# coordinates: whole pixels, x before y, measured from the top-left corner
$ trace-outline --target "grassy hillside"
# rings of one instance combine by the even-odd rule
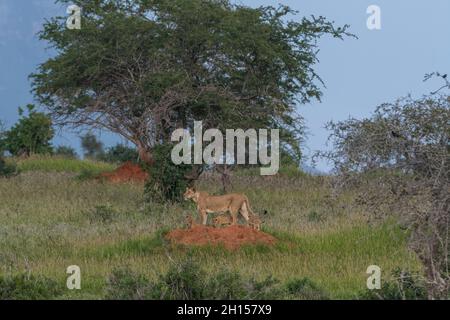
[[[83,161],[41,158],[19,162],[20,175],[8,179],[0,178],[0,274],[7,275],[26,272],[51,278],[64,286],[67,278],[66,269],[69,265],[79,265],[82,273],[82,290],[63,291],[62,298],[103,298],[108,277],[114,269],[126,267],[151,279],[157,279],[175,263],[191,255],[211,274],[224,267],[246,276],[262,279],[270,275],[282,281],[303,277],[309,278],[333,298],[355,298],[359,292],[365,289],[367,266],[374,264],[379,265],[386,277],[396,268],[419,270],[419,263],[406,247],[407,234],[389,221],[374,226],[367,223],[368,215],[352,204],[352,193],[343,195],[336,199],[332,198],[325,177],[300,176],[295,178],[281,177],[237,176],[233,181],[233,191],[247,193],[255,212],[268,211],[263,230],[277,237],[279,241],[275,247],[248,247],[232,252],[219,248],[183,248],[171,246],[163,240],[164,231],[184,226],[184,217],[187,212],[196,212],[193,204],[173,205],[150,205],[144,202],[142,185],[126,184],[114,185],[88,180],[74,179],[74,173],[87,169],[99,171],[113,169],[110,165]],[[219,180],[213,177],[204,177],[198,188],[218,193],[220,187]]]

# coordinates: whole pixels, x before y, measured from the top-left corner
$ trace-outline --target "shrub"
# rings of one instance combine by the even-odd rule
[[[127,269],[114,271],[108,279],[106,294],[107,299],[150,299],[173,300],[197,300],[208,299],[217,300],[252,299],[256,300],[261,299],[324,299],[328,296],[312,282],[306,278],[289,282],[285,285],[281,285],[279,281],[269,276],[260,282],[253,278],[247,279],[242,277],[238,272],[230,271],[224,269],[209,276],[193,259],[189,258],[179,264],[173,266],[155,282],[148,281],[145,276],[133,272]]]
[[[5,137],[2,144],[5,150],[16,156],[24,155],[28,156],[32,154],[46,154],[52,152],[52,147],[50,142],[54,135],[54,131],[52,127],[52,122],[49,116],[43,113],[35,111],[34,105],[27,105],[28,116],[25,116],[23,109],[19,108],[20,119],[10,130],[5,133]]]
[[[182,200],[182,194],[185,190],[188,184],[187,178],[185,177],[188,172],[192,170],[192,166],[183,164],[179,165],[174,164],[171,159],[172,144],[157,145],[153,150],[153,154],[154,164],[148,167],[147,168],[150,178],[145,187],[145,192],[147,200],[151,202],[178,201]]]
[[[141,300],[146,298],[151,293],[152,289],[148,280],[144,275],[138,274],[126,268],[122,269],[114,270],[108,279],[106,293],[105,298],[111,300]]]
[[[302,278],[300,279],[295,279],[288,282],[286,286],[287,293],[296,299],[313,300],[320,300],[329,299],[328,295],[320,288],[313,282],[308,278]]]
[[[197,300],[205,298],[206,288],[206,275],[200,266],[190,259],[189,259],[178,265],[173,267],[163,276],[161,278],[159,282],[154,289],[158,290],[157,295],[166,300]]]
[[[62,294],[63,288],[55,281],[43,276],[36,276],[25,274],[18,274],[20,275],[8,276],[0,276],[0,300],[38,300],[55,298]]]
[[[17,167],[15,163],[8,163],[3,159],[0,156],[0,177],[10,177],[16,174],[17,172]]]
[[[398,269],[393,272],[391,280],[383,282],[381,289],[367,290],[360,294],[360,299],[375,300],[418,300],[427,299],[427,292],[423,278],[419,275]]]

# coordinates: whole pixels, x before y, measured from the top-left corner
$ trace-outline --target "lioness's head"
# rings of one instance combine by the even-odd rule
[[[187,200],[195,198],[197,192],[196,192],[195,188],[193,188],[187,187],[186,190],[183,195],[185,200]]]

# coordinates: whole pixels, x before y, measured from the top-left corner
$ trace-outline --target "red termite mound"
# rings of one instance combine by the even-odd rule
[[[138,165],[131,162],[126,162],[114,171],[110,172],[106,172],[99,175],[99,178],[104,179],[109,182],[115,183],[132,182],[141,182],[139,183],[145,182],[148,178],[148,174]]]
[[[244,245],[253,245],[257,244],[272,245],[276,243],[276,239],[272,236],[264,232],[255,230],[249,227],[240,225],[231,226],[223,228],[216,228],[209,226],[195,225],[188,229],[176,229],[170,232],[165,236],[167,240],[173,243],[192,246],[213,245],[222,245],[228,249],[236,249]]]

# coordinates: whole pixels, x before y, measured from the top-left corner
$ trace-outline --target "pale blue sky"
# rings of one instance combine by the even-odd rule
[[[310,134],[304,149],[306,154],[318,149],[324,149],[327,135],[323,127],[327,121],[345,119],[350,116],[359,117],[368,116],[378,104],[409,94],[420,96],[439,86],[436,82],[422,83],[424,73],[435,71],[450,72],[450,0],[417,1],[403,0],[300,0],[280,1],[258,0],[242,0],[238,2],[250,6],[286,4],[301,12],[295,19],[311,14],[324,16],[340,25],[351,24],[350,30],[360,38],[341,41],[325,37],[320,42],[319,64],[315,68],[325,82],[323,102],[299,107],[306,119]],[[10,125],[17,121],[17,107],[32,102],[28,75],[35,70],[36,66],[50,56],[51,52],[46,51],[46,44],[39,42],[34,33],[39,30],[45,17],[65,14],[65,9],[55,5],[53,0],[0,0],[0,118]],[[372,4],[378,5],[381,9],[382,30],[368,30],[366,26],[366,8]],[[55,145],[68,144],[79,149],[79,140],[76,135],[60,131],[54,142]],[[107,146],[119,141],[117,137],[104,132],[101,136]],[[328,165],[320,162],[319,169],[326,170]]]

